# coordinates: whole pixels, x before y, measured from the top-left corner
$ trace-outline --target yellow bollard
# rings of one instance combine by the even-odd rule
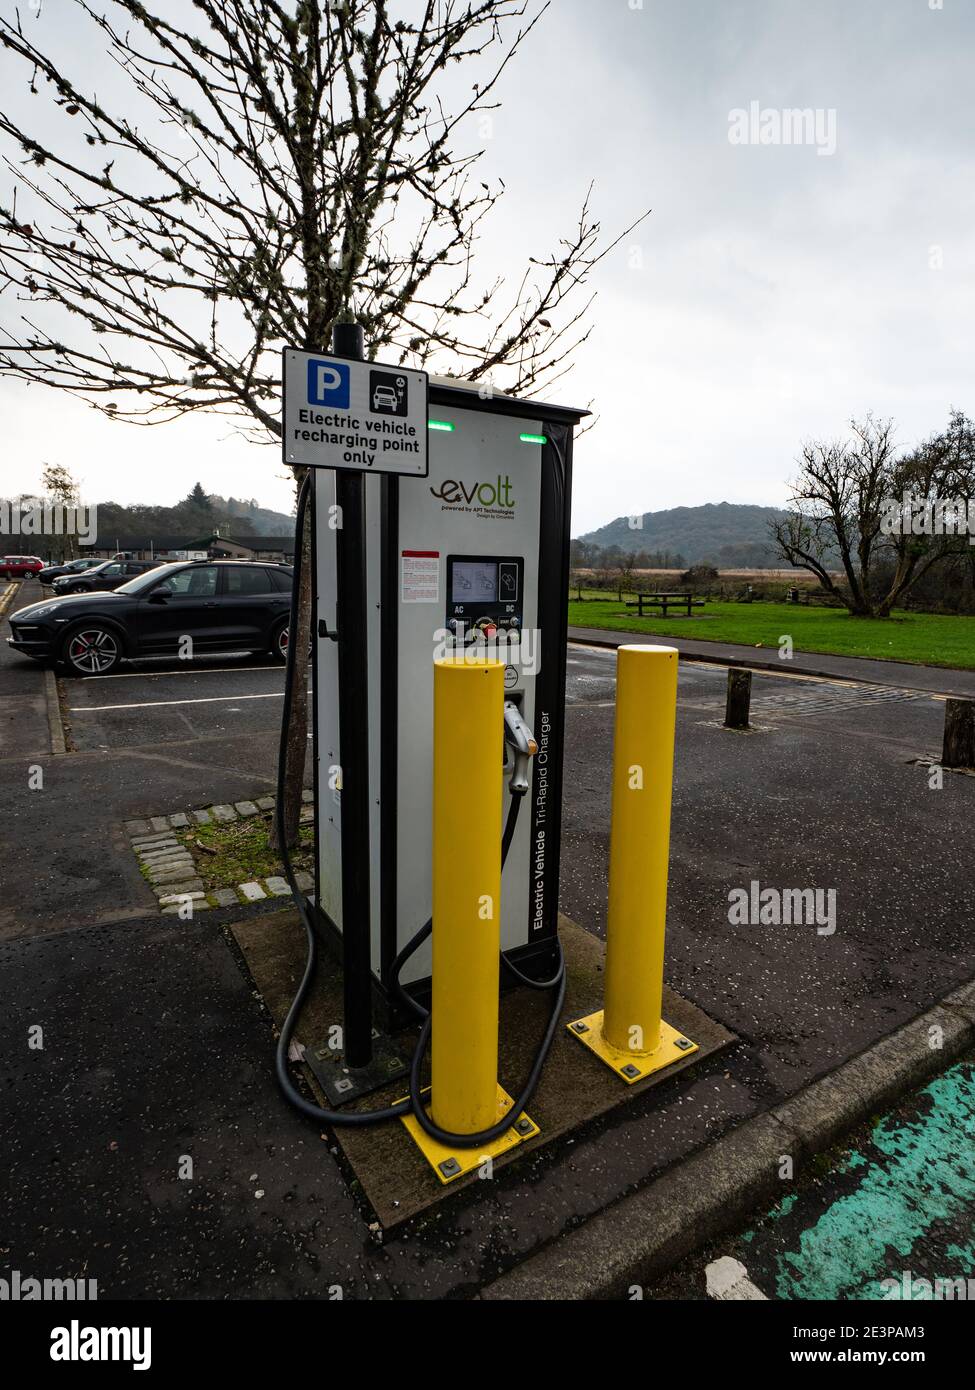
[[[625,644],[618,649],[614,743],[605,998],[605,1010],[569,1024],[569,1030],[631,1084],[697,1050],[697,1046],[662,1020],[661,1013],[677,685],[678,651],[669,647]]]
[[[432,1119],[443,1128],[459,1133],[473,1133],[487,1128],[498,1120],[497,1091],[501,868],[504,665],[497,661],[442,660],[434,664],[433,832]]]
[[[434,684],[432,955],[431,1117],[438,1126],[459,1136],[490,1129],[513,1103],[498,1083],[502,801],[504,752],[503,742],[504,662],[461,656],[434,661]],[[403,1121],[443,1182],[451,1180],[539,1132],[527,1115],[495,1142],[473,1148],[441,1145],[424,1131],[412,1115]]]

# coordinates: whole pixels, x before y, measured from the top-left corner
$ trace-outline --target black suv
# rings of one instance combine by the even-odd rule
[[[53,579],[52,586],[57,595],[113,590],[129,580],[150,570],[160,567],[158,562],[135,561],[122,558],[105,561],[80,573],[72,572]]]
[[[54,579],[69,575],[74,576],[79,575],[106,562],[97,558],[79,558],[60,564],[49,565],[37,573],[37,578],[41,584],[50,586]]]
[[[287,653],[292,571],[288,566],[238,561],[199,562],[161,564],[110,592],[57,597],[25,607],[10,615],[9,647],[32,657],[63,662],[69,672],[84,676],[109,674],[124,658],[195,654],[220,651],[271,653],[283,661]]]

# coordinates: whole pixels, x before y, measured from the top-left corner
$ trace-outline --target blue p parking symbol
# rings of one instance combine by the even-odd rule
[[[309,404],[326,406],[336,409],[348,410],[350,406],[350,371],[348,365],[330,360],[310,359],[307,365],[307,395]]]

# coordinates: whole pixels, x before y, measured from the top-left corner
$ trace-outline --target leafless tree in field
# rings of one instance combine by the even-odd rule
[[[527,395],[555,382],[588,332],[589,272],[621,239],[605,242],[585,196],[575,227],[547,254],[525,257],[513,277],[487,281],[479,272],[478,243],[503,189],[479,178],[477,125],[497,110],[496,83],[548,7],[511,0],[403,0],[194,0],[179,5],[122,0],[72,0],[75,15],[88,24],[96,47],[56,57],[64,26],[31,9],[0,19],[9,95],[18,71],[38,115],[25,117],[0,98],[0,148],[10,177],[0,193],[0,372],[72,392],[113,418],[150,426],[199,410],[227,414],[256,443],[280,438],[280,347],[327,350],[335,322],[360,321],[372,357],[491,383]],[[288,776],[288,835],[296,840],[308,717],[305,683],[299,680],[292,716]],[[125,97],[102,98],[89,61],[95,48],[114,65],[110,86]],[[307,583],[301,593],[301,634],[307,634],[311,599]]]
[[[916,582],[938,562],[965,549],[967,536],[951,525],[951,503],[975,494],[975,427],[961,412],[953,412],[947,429],[908,453],[897,452],[891,420],[881,421],[868,414],[863,420],[851,422],[852,437],[845,441],[809,442],[803,446],[789,513],[783,522],[772,523],[771,534],[787,563],[814,573],[824,591],[842,602],[853,616],[886,618]],[[902,510],[905,495],[914,500],[914,517],[900,518],[897,530],[890,527],[893,503]],[[924,511],[943,514],[947,502],[949,522],[947,529],[925,528]]]

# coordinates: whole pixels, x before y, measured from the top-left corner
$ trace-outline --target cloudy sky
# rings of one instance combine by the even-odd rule
[[[900,440],[907,444],[942,426],[952,405],[975,412],[971,388],[975,343],[975,100],[971,75],[975,6],[966,0],[605,0],[555,0],[505,78],[484,161],[485,174],[503,177],[508,192],[480,246],[485,269],[517,280],[524,254],[545,254],[571,224],[588,183],[606,232],[613,235],[648,206],[653,213],[597,271],[593,333],[552,395],[561,402],[593,405],[599,420],[578,446],[573,528],[579,534],[622,514],[716,501],[782,503],[801,439],[842,433],[849,416],[869,409],[896,418]],[[82,478],[88,500],[175,502],[199,478],[207,489],[290,510],[291,491],[274,451],[235,438],[228,421],[201,418],[150,430],[109,422],[76,400],[0,380],[2,494],[34,489],[43,462],[65,462]],[[777,111],[803,107],[819,113],[819,136],[807,144],[733,143],[734,113],[754,108],[773,137]],[[96,79],[104,59],[92,43],[83,58]],[[46,22],[67,13],[66,0],[46,0]],[[2,295],[0,321],[9,326],[15,307]]]

